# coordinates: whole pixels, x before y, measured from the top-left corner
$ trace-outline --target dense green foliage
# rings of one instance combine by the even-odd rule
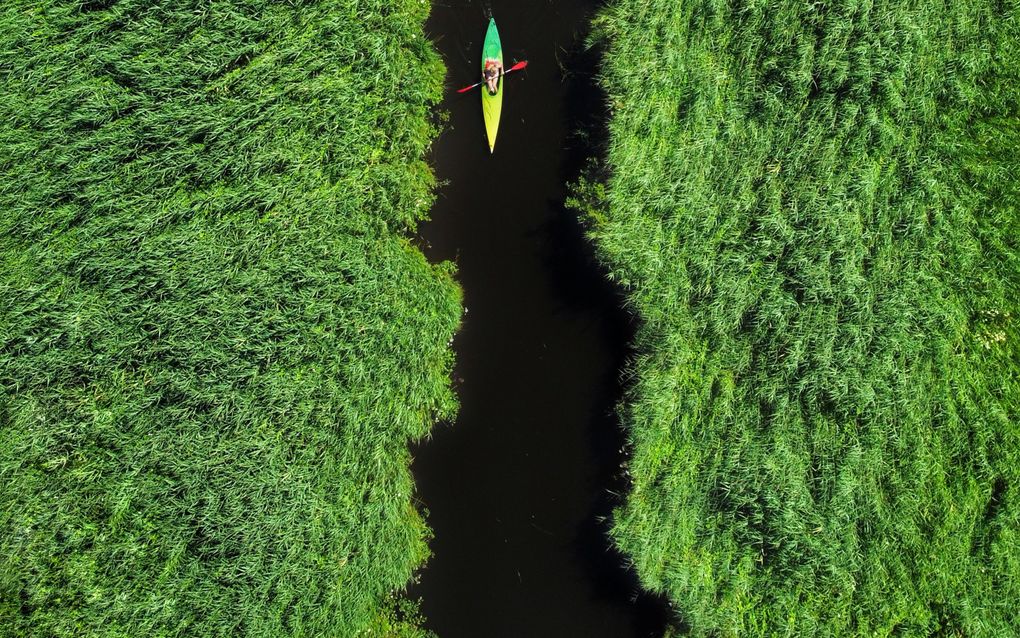
[[[402,236],[429,208],[434,181],[422,157],[434,133],[430,112],[439,97],[443,66],[420,31],[429,6],[418,0],[197,1],[104,0],[7,0],[0,5],[0,386],[0,633],[4,636],[346,636],[407,631],[405,606],[390,598],[427,554],[427,529],[413,506],[407,439],[425,436],[434,420],[456,409],[448,383],[451,338],[460,316],[460,295],[447,266],[433,266]],[[416,69],[415,81],[393,92],[396,61]]]
[[[603,78],[611,114],[605,184],[582,183],[579,200],[590,218],[592,239],[641,320],[631,391],[622,412],[633,447],[631,494],[615,517],[613,534],[648,588],[668,594],[692,635],[833,635],[1008,636],[1020,634],[1020,313],[1020,125],[1020,6],[1015,0],[946,2],[743,0],[614,0],[598,21],[596,38],[607,48]]]

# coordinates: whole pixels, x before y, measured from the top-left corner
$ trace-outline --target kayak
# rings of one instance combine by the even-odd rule
[[[488,88],[483,84],[481,92],[482,96],[482,107],[488,141],[491,153],[493,152],[499,124],[502,104],[502,76],[498,79],[496,95],[490,95]],[[502,67],[502,49],[499,36],[494,19],[490,18],[483,46],[482,65],[483,73],[487,60],[498,60]]]

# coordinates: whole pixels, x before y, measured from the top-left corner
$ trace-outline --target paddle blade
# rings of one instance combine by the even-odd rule
[[[507,72],[525,69],[528,64],[528,60],[523,61],[519,62],[511,67]]]
[[[480,83],[476,83],[476,84],[471,85],[458,90],[457,93],[464,93],[480,85]]]

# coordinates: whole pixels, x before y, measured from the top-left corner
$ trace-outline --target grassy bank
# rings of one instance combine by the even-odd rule
[[[448,385],[450,338],[460,318],[460,296],[446,266],[433,267],[402,237],[430,207],[433,178],[422,156],[431,139],[430,110],[438,99],[444,69],[420,30],[429,6],[416,0],[227,1],[10,0],[0,7],[0,446],[0,632],[5,636],[340,636],[400,633],[402,613],[390,598],[427,554],[427,529],[413,507],[407,444],[456,407]],[[415,78],[395,91],[398,64]]]
[[[593,241],[641,320],[631,391],[622,410],[633,448],[631,493],[615,517],[613,533],[648,588],[667,594],[692,635],[834,635],[1003,636],[1020,634],[1020,326],[1019,161],[1020,4],[975,0],[959,3],[615,0],[597,22],[598,38],[606,48],[603,80],[611,115],[604,184],[583,184],[579,204],[588,214]]]

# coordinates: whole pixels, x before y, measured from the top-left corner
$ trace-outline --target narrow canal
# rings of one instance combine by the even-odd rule
[[[628,637],[662,636],[666,618],[662,603],[638,594],[638,584],[609,545],[601,519],[611,512],[610,489],[619,489],[622,436],[612,409],[620,397],[619,373],[632,332],[616,291],[604,281],[572,213],[564,209],[565,185],[592,151],[577,130],[594,129],[603,103],[593,84],[591,56],[580,55],[580,44],[596,6],[587,0],[482,3],[457,0],[435,5],[427,29],[448,64],[450,93],[442,106],[450,118],[435,146],[432,161],[442,185],[431,221],[419,229],[429,259],[456,261],[468,311],[455,344],[457,364],[454,376],[461,407],[457,422],[438,425],[431,440],[416,448],[413,468],[421,500],[436,536],[431,545],[434,555],[409,594],[420,599],[427,626],[443,638]],[[502,120],[494,156],[488,154],[478,92],[458,96],[453,90],[477,80],[482,37],[490,13],[496,18],[503,44],[505,66],[529,59],[527,72],[506,78]]]

